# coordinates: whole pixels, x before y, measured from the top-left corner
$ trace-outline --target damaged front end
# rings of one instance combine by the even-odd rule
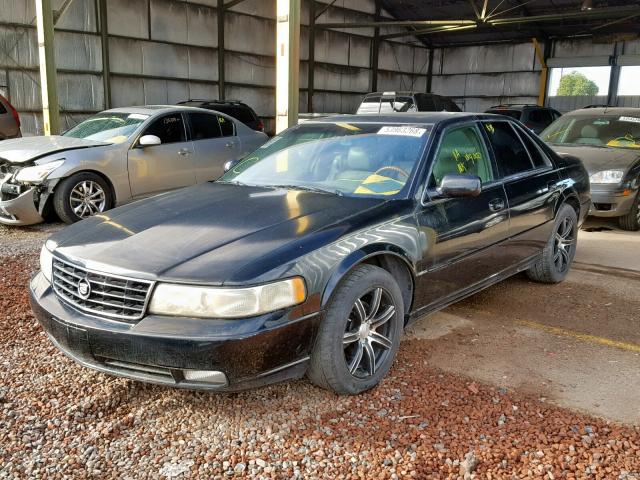
[[[29,225],[42,222],[48,204],[48,200],[53,191],[53,185],[49,182],[45,181],[46,177],[42,179],[27,179],[28,181],[20,180],[19,176],[20,172],[30,168],[34,168],[36,164],[26,164],[22,163],[16,164],[7,161],[0,158],[0,224],[13,225]]]

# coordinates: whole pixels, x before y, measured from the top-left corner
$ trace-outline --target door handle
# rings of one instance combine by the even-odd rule
[[[489,209],[494,212],[500,211],[504,209],[505,207],[505,203],[503,199],[499,198],[495,199],[494,199],[489,202]]]
[[[235,146],[235,143],[233,142],[229,142],[224,145],[228,148],[231,148]]]
[[[186,156],[192,153],[189,149],[183,148],[178,151],[178,153],[179,155]]]

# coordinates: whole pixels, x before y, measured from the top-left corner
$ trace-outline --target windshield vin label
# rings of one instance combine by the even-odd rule
[[[378,132],[378,134],[383,135],[395,135],[416,137],[420,137],[424,135],[427,130],[423,128],[403,126],[383,126]]]
[[[622,116],[620,118],[619,116],[619,121],[627,122],[640,123],[640,118],[636,117]]]

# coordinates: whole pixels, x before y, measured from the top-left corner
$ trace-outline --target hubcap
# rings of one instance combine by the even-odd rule
[[[555,234],[554,263],[556,268],[559,273],[563,273],[569,268],[571,261],[575,244],[575,226],[573,220],[567,217],[562,220],[557,229]]]
[[[351,374],[359,378],[366,378],[375,374],[381,367],[387,359],[393,344],[389,337],[393,327],[391,320],[395,317],[396,309],[391,297],[383,288],[377,287],[358,298],[353,306],[346,324],[343,340],[344,355],[346,364]]]
[[[80,182],[74,186],[70,194],[70,204],[73,211],[79,218],[85,218],[104,211],[106,204],[106,194],[102,187],[97,183],[90,180]]]

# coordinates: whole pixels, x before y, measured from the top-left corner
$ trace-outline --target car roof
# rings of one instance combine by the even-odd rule
[[[413,123],[433,124],[455,119],[467,119],[471,120],[486,119],[499,119],[504,120],[504,117],[500,115],[463,112],[443,112],[417,112],[405,113],[383,114],[354,114],[336,115],[310,120],[304,123],[333,123],[337,122],[354,123],[396,123],[400,124]]]
[[[127,113],[133,113],[149,115],[174,111],[183,111],[187,110],[200,111],[209,113],[213,110],[183,105],[175,106],[177,105],[146,105],[144,106],[118,107],[107,110],[104,112]]]
[[[640,108],[624,107],[599,107],[595,108],[585,108],[572,111],[564,115],[587,116],[596,116],[607,115],[611,116],[624,115],[630,115],[640,117]]]

